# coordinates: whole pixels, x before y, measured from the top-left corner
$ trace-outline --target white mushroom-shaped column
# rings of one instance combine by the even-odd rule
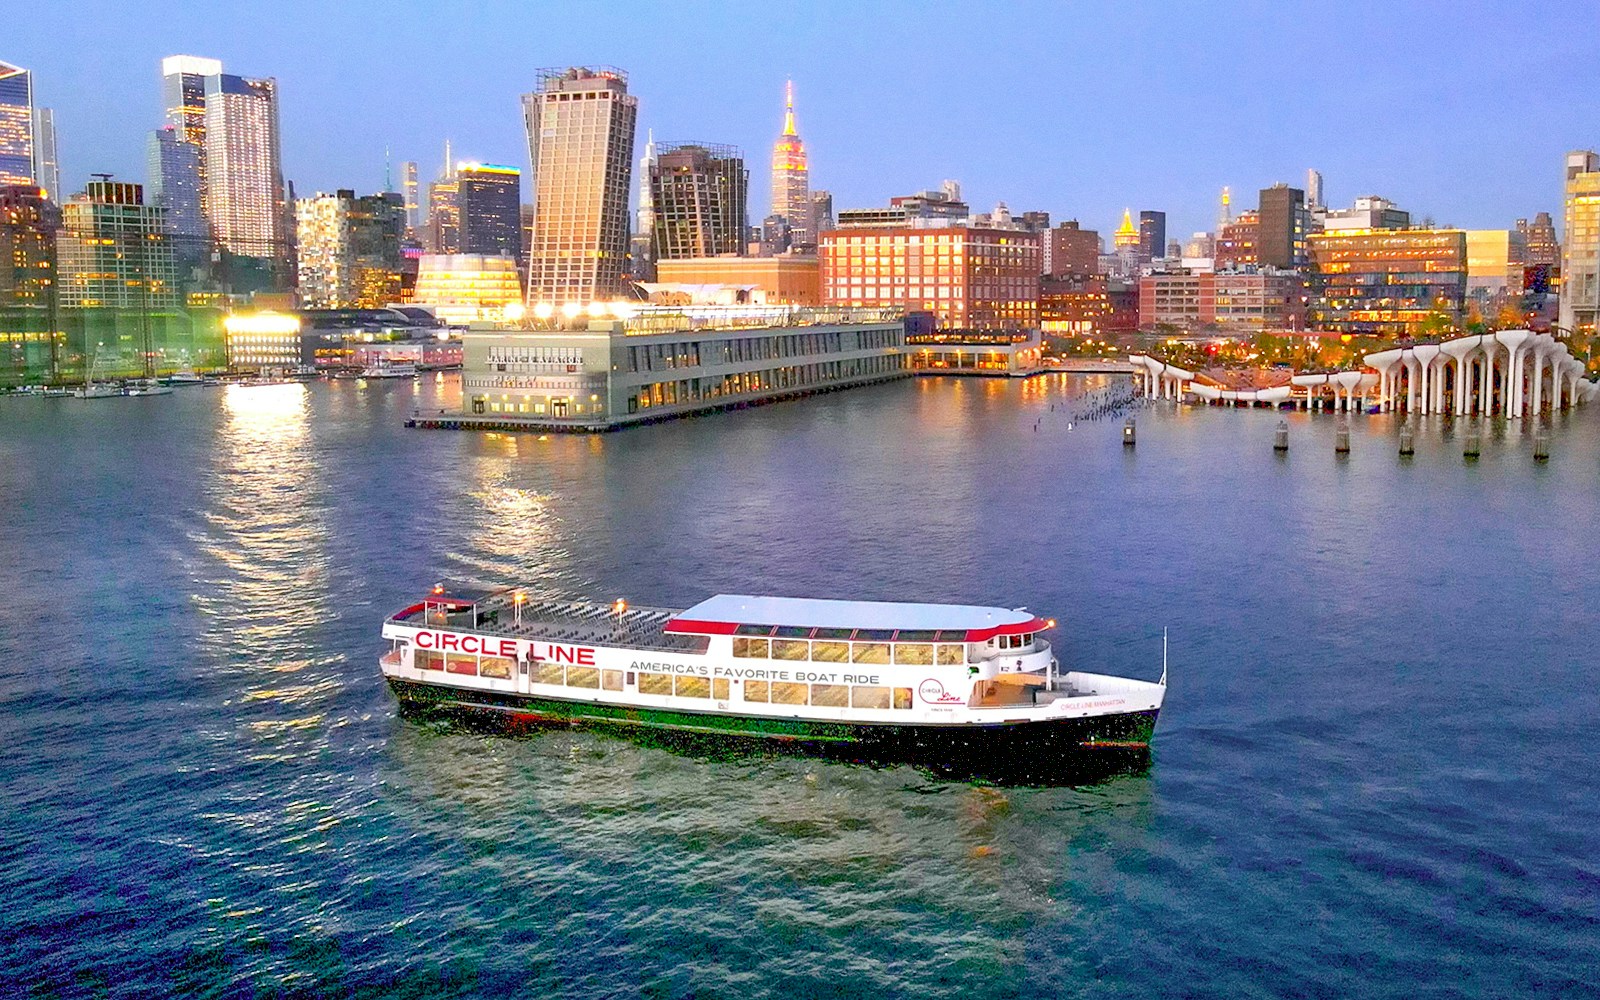
[[[1403,369],[1405,352],[1400,348],[1365,355],[1364,363],[1378,373],[1379,387],[1379,403],[1381,408],[1386,411],[1394,409],[1394,398],[1398,385],[1398,374]]]
[[[1470,391],[1468,387],[1470,383],[1468,357],[1479,347],[1479,336],[1470,336],[1445,342],[1438,346],[1443,356],[1439,362],[1439,371],[1440,375],[1438,396],[1442,405],[1443,399],[1443,374],[1452,362],[1455,366],[1454,396],[1452,409],[1456,415],[1463,415],[1465,411],[1465,403]]]
[[[1528,355],[1526,345],[1533,335],[1530,330],[1504,330],[1493,335],[1494,339],[1508,349],[1508,363],[1503,370],[1501,406],[1502,413],[1508,417],[1520,417],[1523,404],[1523,370]]]
[[[1422,414],[1434,413],[1437,405],[1434,400],[1438,378],[1433,363],[1440,355],[1440,347],[1436,345],[1418,345],[1410,350],[1417,362],[1420,375],[1420,383],[1416,396],[1417,405]]]

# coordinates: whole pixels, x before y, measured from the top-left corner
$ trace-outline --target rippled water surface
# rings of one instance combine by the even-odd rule
[[[1054,376],[1025,383],[920,380],[590,438],[406,431],[411,407],[451,405],[455,381],[186,390],[156,399],[0,401],[0,996],[198,996],[1095,997],[1593,996],[1600,917],[1596,560],[1600,502],[1600,412],[1556,420],[1553,461],[1539,467],[1521,431],[1492,433],[1477,463],[1461,460],[1461,428],[1427,424],[1413,460],[1398,459],[1390,418],[1356,417],[1352,455],[1335,459],[1332,418],[1292,415],[1288,457],[1270,451],[1276,413],[1145,409],[1136,450],[1121,447],[1118,421],[1070,421],[1098,381]],[[1163,625],[1171,628],[1172,684],[1149,770],[1076,787],[991,787],[918,772],[778,756],[679,752],[643,741],[567,731],[516,737],[400,718],[376,667],[380,619],[440,579],[467,586],[528,582],[537,592],[681,607],[719,591],[1023,605],[1063,621],[1054,637],[1065,663],[1154,678]]]

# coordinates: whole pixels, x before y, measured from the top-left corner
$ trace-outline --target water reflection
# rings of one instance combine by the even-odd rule
[[[198,613],[209,620],[200,637],[201,653],[219,678],[235,678],[236,690],[227,700],[238,709],[236,721],[268,754],[275,743],[295,744],[323,722],[326,705],[340,685],[332,666],[344,659],[340,654],[320,651],[307,637],[328,612],[331,597],[325,499],[318,481],[318,464],[310,453],[309,390],[301,384],[226,387],[222,395],[223,417],[207,476],[202,523],[191,535],[202,558],[193,565],[193,602]]]

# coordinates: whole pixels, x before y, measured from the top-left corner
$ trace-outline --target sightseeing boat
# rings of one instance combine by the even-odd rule
[[[720,595],[682,611],[531,598],[512,589],[474,600],[436,592],[385,620],[381,633],[391,646],[379,660],[383,674],[404,706],[499,714],[530,723],[659,729],[865,747],[869,753],[942,753],[954,749],[1059,753],[1087,748],[1147,749],[1166,689],[1165,663],[1159,682],[1062,669],[1044,634],[1056,624],[1021,609]]]

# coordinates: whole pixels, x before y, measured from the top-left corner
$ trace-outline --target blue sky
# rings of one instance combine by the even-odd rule
[[[281,84],[284,169],[301,193],[345,187],[382,189],[386,144],[396,160],[417,159],[426,181],[438,168],[447,136],[460,157],[527,165],[517,101],[539,67],[584,63],[622,66],[640,100],[640,146],[647,127],[661,140],[697,139],[741,145],[751,168],[751,216],[766,214],[769,146],[781,125],[783,81],[795,78],[800,129],[810,149],[813,185],[834,191],[836,208],[866,206],[955,177],[975,208],[1043,209],[1110,233],[1124,208],[1166,210],[1171,237],[1211,226],[1220,187],[1232,185],[1236,208],[1254,204],[1256,190],[1281,179],[1301,187],[1308,166],[1321,169],[1331,204],[1377,192],[1443,224],[1490,228],[1545,209],[1560,219],[1562,153],[1600,144],[1593,49],[1600,27],[1598,3],[920,3],[868,2],[707,3],[315,3],[296,1],[190,4],[44,0],[27,19],[7,18],[0,58],[33,69],[39,103],[56,108],[65,186],[77,190],[94,170],[144,179],[144,133],[160,124],[159,59],[175,52],[221,58],[231,73],[276,76]]]

